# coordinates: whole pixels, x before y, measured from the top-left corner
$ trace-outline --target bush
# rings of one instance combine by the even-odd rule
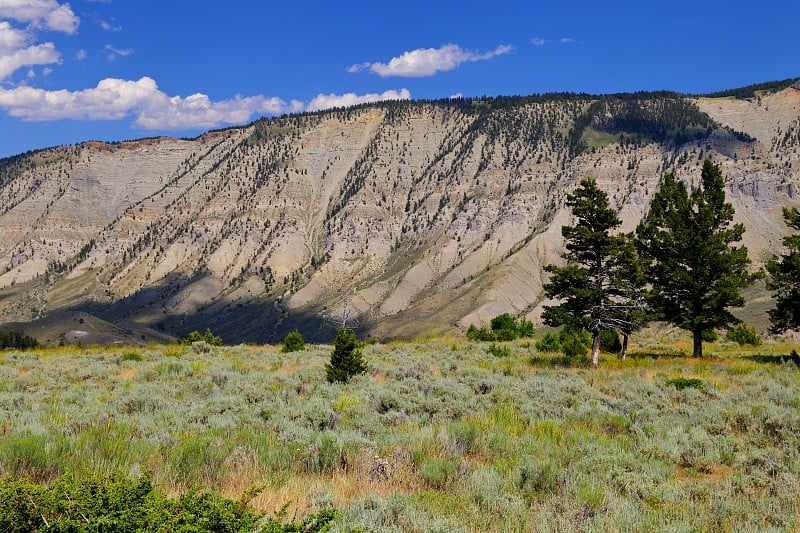
[[[304,340],[301,334],[298,330],[295,330],[286,335],[281,353],[287,353],[296,351],[300,351],[305,349],[305,345]]]
[[[592,342],[592,334],[585,330],[576,331],[572,330],[563,329],[560,333],[560,341],[562,353],[568,357],[582,357],[587,355]]]
[[[523,318],[517,322],[509,313],[504,313],[491,319],[491,329],[484,327],[478,328],[474,325],[470,325],[466,333],[468,339],[474,341],[511,341],[521,337],[529,337],[533,336],[533,326],[532,322]]]
[[[69,532],[126,531],[153,531],[234,532],[261,531],[269,533],[294,532],[300,531],[314,533],[328,530],[337,513],[333,509],[327,509],[308,517],[300,523],[282,523],[285,512],[278,514],[278,520],[269,518],[247,506],[245,499],[237,501],[225,498],[215,493],[191,491],[175,500],[155,489],[147,476],[132,480],[119,473],[104,477],[84,476],[80,481],[69,475],[62,476],[48,486],[35,483],[28,480],[0,479],[0,520],[4,531],[12,533],[43,530]]]
[[[600,335],[600,350],[606,353],[619,353],[622,349],[622,345],[617,331],[608,329],[602,331]]]
[[[184,345],[191,345],[196,342],[204,342],[211,346],[221,346],[223,343],[221,337],[215,336],[210,329],[206,329],[205,333],[201,334],[196,330],[189,333],[181,342]]]
[[[705,342],[713,342],[717,341],[719,336],[718,335],[716,331],[712,329],[713,330],[706,330],[702,332],[702,340]]]
[[[25,334],[21,330],[11,329],[0,330],[0,349],[7,349],[11,348],[23,350],[39,346],[38,340],[31,336]]]
[[[330,383],[339,382],[345,383],[354,375],[367,372],[367,366],[362,356],[362,345],[357,339],[355,333],[348,329],[340,327],[334,340],[334,348],[331,354],[330,363],[326,365],[326,371],[327,379]]]
[[[683,390],[688,388],[703,389],[703,381],[699,379],[695,378],[686,378],[680,377],[671,379],[665,382],[666,385],[675,387],[678,390]]]
[[[761,339],[754,327],[749,327],[744,323],[740,323],[727,331],[726,338],[730,341],[735,342],[742,346],[748,345],[753,346],[757,346],[761,344]]]
[[[558,333],[547,331],[535,344],[535,348],[541,352],[553,352],[553,353],[561,351],[561,344]]]
[[[511,350],[508,346],[500,345],[493,343],[487,348],[487,352],[497,357],[510,357],[512,354]]]
[[[142,361],[142,357],[141,353],[132,351],[128,351],[121,354],[120,359],[122,361]]]

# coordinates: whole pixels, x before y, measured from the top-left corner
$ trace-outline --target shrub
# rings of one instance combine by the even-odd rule
[[[141,353],[132,351],[128,351],[121,354],[120,359],[122,361],[142,361],[142,357]]]
[[[560,341],[562,353],[568,357],[581,357],[587,355],[592,341],[590,333],[584,330],[576,331],[572,331],[562,330],[560,336]]]
[[[504,313],[491,319],[490,325],[491,329],[484,327],[478,328],[474,325],[470,325],[466,333],[468,339],[474,341],[510,341],[522,337],[531,337],[533,334],[533,326],[532,322],[523,318],[518,322],[508,313]]]
[[[189,333],[181,342],[183,345],[191,345],[196,342],[204,342],[212,346],[221,346],[223,343],[221,337],[215,336],[210,329],[206,329],[205,333],[201,334],[196,330]]]
[[[740,323],[727,331],[726,338],[730,341],[735,342],[742,346],[748,345],[753,346],[757,346],[761,344],[761,339],[754,327],[749,327],[744,323]]]
[[[541,352],[559,352],[561,349],[561,343],[558,335],[554,332],[548,331],[535,343],[535,348]]]
[[[703,381],[699,379],[695,378],[689,378],[677,377],[669,380],[665,382],[666,385],[675,387],[678,390],[683,390],[688,388],[703,389]]]
[[[511,357],[512,353],[509,347],[492,343],[487,350],[487,352],[497,357]]]
[[[306,518],[300,523],[284,523],[285,509],[278,513],[277,519],[269,518],[247,506],[245,498],[238,501],[225,498],[213,492],[190,491],[177,499],[170,498],[154,488],[148,476],[142,476],[138,479],[129,479],[119,472],[105,477],[84,476],[79,480],[67,474],[48,485],[37,484],[28,480],[0,479],[0,521],[3,525],[3,531],[13,532],[40,531],[86,532],[103,531],[197,531],[231,532],[262,531],[269,533],[300,532],[315,533],[328,530],[336,515],[334,509],[327,509]],[[244,497],[253,497],[253,491],[247,491]]]
[[[622,349],[622,345],[617,331],[608,329],[602,331],[600,335],[600,350],[607,353],[619,353]]]
[[[702,333],[702,340],[705,342],[713,342],[717,341],[719,336],[718,335],[716,331],[712,329],[708,330],[704,330]]]
[[[365,373],[368,369],[362,355],[362,345],[357,339],[355,333],[348,329],[340,327],[334,340],[334,348],[331,353],[330,362],[326,366],[326,371],[327,379],[330,383],[339,382],[346,383],[353,375]]]
[[[305,349],[305,345],[304,340],[301,334],[298,330],[295,330],[286,335],[281,353],[287,353],[296,351],[300,351]]]

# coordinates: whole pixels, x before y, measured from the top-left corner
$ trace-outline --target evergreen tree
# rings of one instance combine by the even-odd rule
[[[626,335],[638,327],[635,321],[639,318],[641,306],[636,296],[639,291],[639,276],[632,276],[637,270],[638,260],[631,234],[610,235],[611,231],[617,229],[621,223],[614,210],[609,207],[607,194],[599,189],[594,179],[581,180],[580,185],[573,194],[568,195],[567,202],[577,220],[575,226],[562,226],[562,234],[566,240],[565,266],[548,265],[544,269],[551,274],[550,280],[544,287],[546,296],[563,300],[558,306],[545,306],[543,314],[544,323],[553,326],[564,326],[573,330],[587,329],[592,333],[592,365],[597,367],[600,347],[600,335],[603,330],[614,329]]]
[[[334,348],[332,351],[330,361],[326,366],[326,371],[327,379],[330,383],[339,382],[345,383],[354,375],[367,372],[367,366],[362,356],[362,345],[357,339],[354,332],[346,328],[340,327],[334,340]]]
[[[776,308],[768,311],[772,324],[771,331],[780,332],[790,329],[800,328],[800,233],[796,233],[783,238],[783,244],[787,249],[787,253],[778,257],[774,257],[767,265],[769,276],[767,283],[767,288],[775,292]],[[790,228],[800,231],[800,211],[796,208],[783,210],[784,220]]]
[[[746,270],[750,263],[745,246],[731,246],[742,239],[744,228],[741,224],[731,225],[734,213],[732,205],[725,202],[724,181],[718,166],[706,159],[703,166],[700,186],[689,192],[684,184],[670,174],[665,175],[659,190],[652,200],[648,214],[637,229],[641,253],[650,261],[648,276],[651,286],[647,301],[660,318],[692,333],[694,357],[702,357],[703,333],[733,324],[739,321],[726,309],[743,305],[744,300],[738,292],[755,280]]]
[[[284,340],[284,344],[281,350],[282,353],[287,353],[296,351],[300,351],[305,349],[305,345],[304,340],[301,333],[296,329],[291,332],[287,334]]]

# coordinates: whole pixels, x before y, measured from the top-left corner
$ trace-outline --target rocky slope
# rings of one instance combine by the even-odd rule
[[[366,335],[391,338],[460,330],[505,311],[538,319],[542,301],[543,265],[557,261],[562,248],[561,225],[571,222],[564,198],[581,178],[595,176],[618,208],[626,231],[635,227],[664,173],[673,172],[687,181],[697,180],[703,159],[710,156],[722,166],[737,219],[746,225],[746,243],[757,267],[778,250],[784,230],[780,207],[796,204],[800,175],[800,90],[789,88],[748,98],[690,98],[668,92],[600,97],[565,95],[427,102],[396,102],[259,121],[246,127],[212,132],[193,140],[161,138],[114,144],[91,143],[45,150],[0,160],[0,321],[21,322],[85,313],[146,340],[210,327],[227,341],[275,341],[297,326],[308,338],[326,340],[337,323],[359,326]],[[68,331],[53,327],[38,335],[49,342],[80,329],[71,322]]]

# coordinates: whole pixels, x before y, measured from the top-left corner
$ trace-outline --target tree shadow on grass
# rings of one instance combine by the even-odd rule
[[[743,356],[742,359],[750,360],[756,362],[761,363],[776,364],[780,365],[790,361],[797,366],[800,366],[800,355],[794,350],[788,355],[763,355],[757,354],[755,355]]]

